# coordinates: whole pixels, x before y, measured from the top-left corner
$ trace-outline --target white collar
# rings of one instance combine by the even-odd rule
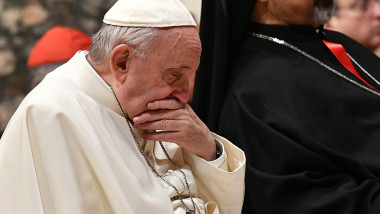
[[[103,84],[107,89],[108,87],[110,91],[112,91],[111,87],[103,80],[92,66],[91,66],[86,57],[88,55],[88,51],[86,51],[82,50],[84,51],[79,51],[75,54],[77,54],[81,57],[79,57],[84,66],[90,71],[91,71],[91,74]]]

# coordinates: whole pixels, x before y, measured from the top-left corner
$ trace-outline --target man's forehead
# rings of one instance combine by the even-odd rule
[[[371,3],[375,3],[379,4],[380,2],[380,0],[335,0],[337,1],[336,3],[339,9],[339,10],[344,9],[353,9],[351,10],[358,9],[364,12],[371,8]]]
[[[336,4],[337,3],[340,5],[349,5],[353,3],[359,3],[368,2],[368,0],[336,0]]]
[[[186,42],[190,44],[194,43],[192,44],[200,45],[200,40],[198,32],[196,28],[192,26],[180,26],[182,27],[177,27],[167,28],[163,30],[159,28],[159,32],[163,32],[160,35],[160,39],[162,39],[165,41],[170,43],[170,45],[176,45],[180,42]]]

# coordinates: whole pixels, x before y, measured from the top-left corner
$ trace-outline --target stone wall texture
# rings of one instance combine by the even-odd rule
[[[84,32],[91,36],[100,28],[104,14],[117,0],[16,0],[0,0],[0,133],[4,129],[10,117],[26,94],[30,84],[30,80],[26,63],[29,53],[38,39],[49,29],[57,25],[65,26],[75,28]]]

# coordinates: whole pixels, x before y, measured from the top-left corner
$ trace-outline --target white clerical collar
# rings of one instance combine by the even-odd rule
[[[105,86],[111,91],[113,91],[112,90],[108,84],[103,80],[95,70],[90,64],[86,58],[87,54],[88,56],[88,51],[82,50],[84,51],[78,51],[77,54],[81,57],[79,57],[84,66],[88,69],[95,78],[99,80],[99,82]]]

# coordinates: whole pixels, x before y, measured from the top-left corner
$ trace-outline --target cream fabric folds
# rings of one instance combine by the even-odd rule
[[[0,142],[0,214],[13,214],[150,214],[185,213],[182,204],[172,196],[172,190],[162,185],[158,178],[153,174],[138,150],[110,89],[101,79],[82,63],[80,55],[76,54],[69,62],[49,74],[24,100],[12,118]],[[245,159],[244,153],[225,139],[215,136],[222,142],[227,153],[227,159],[222,166],[218,168],[195,155],[188,153],[174,144],[164,143],[170,155],[179,167],[186,171],[198,209],[199,213],[215,213],[230,214],[240,213],[243,201],[244,187]],[[169,177],[180,186],[184,183],[164,156],[157,143],[152,141],[145,142],[139,138],[143,147],[159,172]],[[182,195],[186,195],[185,188]]]
[[[185,6],[178,0],[118,0],[112,7],[104,16],[103,22],[107,24],[120,26],[139,27],[161,27],[184,26],[197,26],[192,16]]]

